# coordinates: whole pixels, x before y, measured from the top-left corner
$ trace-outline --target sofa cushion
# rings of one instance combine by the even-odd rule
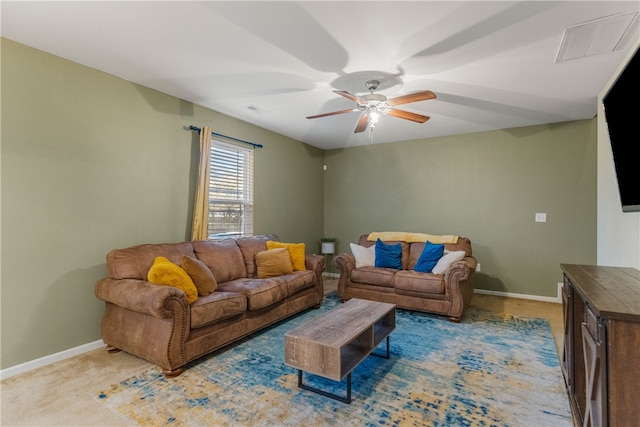
[[[244,260],[246,271],[246,277],[253,278],[257,276],[257,270],[255,262],[255,253],[267,250],[266,243],[268,241],[279,241],[278,235],[273,234],[268,235],[263,235],[247,237],[241,237],[236,240],[236,242],[241,251]]]
[[[266,243],[267,249],[285,248],[289,251],[292,267],[294,271],[301,271],[306,270],[305,263],[305,243],[286,243],[274,241],[267,241]]]
[[[397,294],[413,295],[420,294],[439,294],[444,295],[445,291],[444,277],[442,275],[438,275],[431,273],[423,273],[410,270],[398,271],[394,276],[394,287]]]
[[[198,290],[190,277],[185,270],[165,257],[158,256],[155,260],[148,273],[148,281],[156,285],[171,286],[181,290],[185,293],[189,305],[198,299]]]
[[[385,244],[382,240],[378,239],[375,244],[375,267],[387,268],[402,269],[402,246],[399,244]]]
[[[355,259],[355,268],[367,267],[371,267],[375,266],[375,245],[368,247],[357,245],[353,243],[350,243],[350,248],[353,255]]]
[[[442,256],[444,252],[444,244],[434,244],[428,241],[427,241],[420,256],[417,261],[414,267],[414,270],[420,272],[427,273],[431,272],[439,260]]]
[[[149,270],[153,264],[156,257],[162,256],[177,264],[181,264],[182,255],[195,256],[193,248],[190,242],[184,242],[182,243],[144,244],[122,249],[117,249],[111,250],[106,256],[108,272],[108,276],[114,279],[130,279],[147,280]]]
[[[399,270],[386,268],[370,267],[366,267],[362,268],[356,268],[351,271],[351,281],[357,283],[361,283],[393,288],[394,284],[394,274]]]
[[[257,270],[257,277],[261,279],[274,277],[293,272],[289,251],[285,248],[278,248],[259,252],[255,254]]]
[[[241,251],[235,239],[222,239],[218,240],[194,241],[192,243],[195,254],[197,258],[205,263],[211,270],[218,284],[232,280],[247,277],[246,269],[244,259]]]
[[[247,300],[245,295],[234,292],[223,292],[217,291],[199,299],[191,305],[191,328],[195,329],[226,318],[246,312],[247,308]]]
[[[465,256],[465,251],[455,251],[453,252],[449,252],[444,254],[438,261],[436,265],[433,269],[432,272],[436,274],[444,274],[451,264],[458,261],[462,260]]]
[[[420,242],[410,243],[409,254],[409,258],[407,268],[407,270],[414,270],[418,259],[421,255],[424,249],[425,243]]]
[[[288,296],[292,295],[300,290],[315,286],[316,276],[314,272],[310,270],[306,270],[302,271],[293,271],[292,273],[281,276],[276,279],[283,281],[287,287]]]
[[[192,279],[198,291],[198,296],[205,296],[215,291],[217,287],[217,283],[209,267],[201,261],[193,257],[183,255],[182,260],[182,267]]]
[[[288,296],[288,292],[286,283],[278,278],[272,278],[268,279],[241,279],[219,284],[218,291],[243,293],[247,299],[247,306],[248,310],[256,310],[267,307],[284,299]]]

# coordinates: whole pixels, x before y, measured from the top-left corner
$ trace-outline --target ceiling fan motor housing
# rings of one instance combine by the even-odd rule
[[[387,100],[386,96],[379,94],[375,94],[371,93],[373,94],[366,94],[361,96],[362,99],[366,100],[368,104],[373,105],[374,105],[385,102]]]
[[[386,96],[379,94],[375,94],[373,93],[379,85],[379,80],[369,80],[365,82],[365,86],[369,89],[371,93],[363,95],[359,98],[366,100],[368,102],[365,104],[361,104],[361,106],[370,108],[386,102],[387,98]]]

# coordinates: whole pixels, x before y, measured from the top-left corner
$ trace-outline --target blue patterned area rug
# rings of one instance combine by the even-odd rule
[[[548,322],[543,319],[501,315],[472,308],[458,325],[440,317],[398,309],[396,315],[396,330],[390,335],[390,359],[367,357],[352,373],[352,404],[347,404],[297,387],[297,370],[284,364],[284,333],[338,305],[339,301],[333,293],[325,299],[320,310],[309,310],[191,364],[180,376],[167,380],[157,366],[94,394],[97,400],[133,425],[220,426],[490,426],[572,426],[572,419],[554,342]],[[304,383],[341,395],[345,395],[346,381],[337,382],[305,373]],[[384,342],[376,352],[386,349]]]

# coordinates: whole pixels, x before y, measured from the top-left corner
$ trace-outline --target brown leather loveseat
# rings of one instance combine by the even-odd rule
[[[162,244],[146,244],[123,249],[112,250],[107,256],[107,276],[95,284],[96,297],[106,303],[101,326],[102,339],[111,353],[122,350],[160,366],[167,377],[179,375],[187,363],[265,327],[311,307],[319,308],[324,296],[322,274],[326,259],[320,255],[304,256],[304,270],[297,270],[277,277],[257,278],[256,254],[267,250],[266,241],[279,241],[276,235]],[[179,288],[154,284],[147,281],[148,273],[156,257],[164,257],[180,266],[185,255],[203,262],[210,269],[217,284],[215,291],[190,303],[185,292]]]
[[[403,308],[448,316],[452,321],[459,322],[464,312],[470,304],[474,291],[472,277],[478,261],[472,256],[471,242],[468,238],[457,236],[432,236],[433,240],[443,237],[449,239],[444,245],[445,255],[450,257],[457,252],[459,260],[452,262],[440,274],[414,271],[415,266],[425,246],[424,236],[419,233],[381,232],[361,235],[357,244],[361,247],[370,248],[375,245],[378,237],[386,244],[400,244],[402,248],[401,269],[376,267],[372,265],[356,267],[356,257],[351,253],[342,253],[335,257],[335,264],[340,271],[337,293],[344,302],[352,297],[396,304],[398,308]]]

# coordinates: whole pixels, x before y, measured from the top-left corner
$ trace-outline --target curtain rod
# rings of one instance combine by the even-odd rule
[[[263,145],[247,141],[232,137],[221,134],[215,132],[211,132],[212,136],[216,136],[225,138],[253,146],[255,150],[255,148],[263,148]],[[190,127],[189,125],[189,130],[196,131],[200,132],[201,130],[202,129],[192,125]]]

